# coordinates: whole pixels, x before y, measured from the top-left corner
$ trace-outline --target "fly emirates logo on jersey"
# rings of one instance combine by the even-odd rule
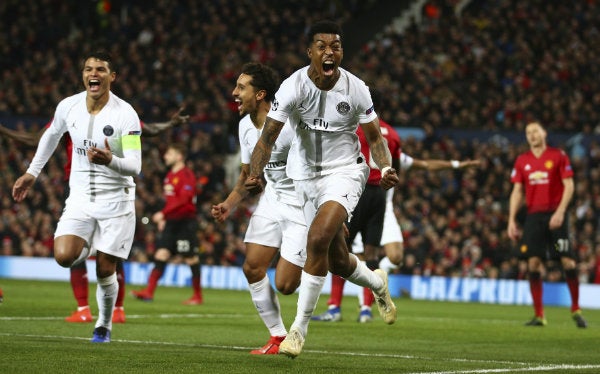
[[[83,141],[83,145],[80,147],[73,147],[75,148],[75,152],[76,154],[86,156],[88,148],[93,147],[98,148],[98,144],[92,140],[86,139],[84,140]]]
[[[312,125],[308,123],[300,121],[297,126],[301,129],[304,130],[323,131],[327,131],[329,128],[329,123],[323,119],[321,118],[316,118],[312,120]]]

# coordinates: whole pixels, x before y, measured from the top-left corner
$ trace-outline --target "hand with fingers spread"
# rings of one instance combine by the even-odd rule
[[[182,107],[171,117],[170,122],[171,126],[173,126],[173,127],[188,123],[189,121],[190,116],[188,115],[183,115],[181,114],[184,110],[186,108]]]

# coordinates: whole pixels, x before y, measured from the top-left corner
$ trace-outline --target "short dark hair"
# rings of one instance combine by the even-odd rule
[[[101,50],[99,50],[87,54],[83,61],[84,65],[88,59],[93,58],[97,59],[98,60],[107,62],[109,68],[111,72],[116,72],[116,67],[114,62],[113,61],[112,57],[109,52]]]
[[[241,73],[252,77],[250,84],[258,90],[264,90],[266,93],[264,101],[271,102],[275,99],[275,93],[279,86],[279,77],[275,70],[268,66],[261,63],[250,62],[243,65]]]
[[[184,144],[180,143],[171,143],[168,145],[168,149],[172,149],[181,154],[184,159],[188,158],[187,157],[187,148]]]
[[[317,34],[338,34],[342,39],[342,30],[341,26],[337,23],[333,21],[329,20],[322,20],[316,22],[310,26],[308,33],[308,38],[309,46],[314,40],[314,36]]]

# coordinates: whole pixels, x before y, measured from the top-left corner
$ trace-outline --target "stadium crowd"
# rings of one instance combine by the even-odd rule
[[[426,129],[425,139],[404,138],[403,151],[421,159],[482,159],[485,165],[476,170],[435,172],[411,171],[402,177],[395,196],[395,208],[405,236],[405,262],[398,272],[408,274],[509,278],[518,280],[526,275],[506,231],[511,168],[515,157],[526,148],[524,136],[521,144],[446,137],[438,130],[448,128],[518,131],[522,136],[525,123],[538,117],[553,135],[568,132],[578,141],[558,145],[569,151],[575,172],[576,193],[570,211],[572,243],[577,249],[581,282],[600,282],[600,208],[600,144],[594,134],[600,132],[599,45],[600,31],[594,21],[600,17],[600,7],[592,0],[568,4],[560,1],[472,0],[457,17],[453,10],[459,1],[430,1],[422,23],[415,24],[402,33],[389,26],[345,63],[370,85],[386,93],[380,117],[398,127],[410,126]],[[233,8],[225,0],[172,2],[158,0],[151,8],[143,1],[96,1],[91,11],[88,2],[43,0],[10,0],[0,3],[0,70],[0,118],[21,119],[12,126],[25,131],[38,131],[52,116],[57,101],[79,89],[78,63],[85,51],[107,43],[116,60],[119,74],[115,92],[133,104],[143,122],[167,120],[182,105],[192,117],[189,124],[171,130],[157,138],[144,138],[142,174],[137,178],[137,205],[138,227],[131,260],[148,261],[153,252],[154,226],[146,218],[162,207],[162,178],[167,170],[161,158],[168,142],[182,142],[190,148],[188,164],[197,176],[199,234],[203,263],[238,266],[244,262],[243,232],[256,200],[245,201],[226,224],[217,224],[210,215],[211,204],[224,200],[233,184],[228,175],[237,173],[235,161],[238,117],[231,96],[237,72],[246,60],[269,63],[284,77],[307,62],[303,55],[307,43],[296,38],[311,21],[329,16],[343,23],[358,17],[374,3],[348,0],[310,2],[238,1]],[[1,217],[0,222],[1,255],[51,256],[54,229],[63,207],[65,151],[52,157],[29,199],[16,205],[10,192],[15,179],[24,172],[35,151],[2,136],[0,158]],[[545,277],[549,282],[563,279],[558,267],[548,267]]]

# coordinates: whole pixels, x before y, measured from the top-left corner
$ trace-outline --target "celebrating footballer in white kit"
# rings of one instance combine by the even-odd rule
[[[312,25],[308,33],[310,65],[298,70],[283,82],[268,113],[263,132],[252,154],[250,172],[245,184],[248,191],[259,192],[261,187],[259,175],[269,159],[273,146],[287,119],[296,131],[288,159],[287,173],[294,181],[297,194],[303,206],[306,222],[310,225],[307,236],[307,257],[300,284],[296,317],[286,337],[280,344],[279,352],[294,358],[301,353],[311,316],[314,310],[328,270],[362,286],[368,287],[374,292],[382,318],[389,325],[396,320],[396,311],[387,286],[387,274],[371,271],[353,255],[349,254],[344,235],[343,225],[354,209],[364,188],[369,170],[361,153],[358,138],[355,133],[359,123],[365,132],[375,161],[382,171],[381,185],[385,188],[393,187],[399,179],[390,165],[391,157],[380,131],[368,88],[359,78],[339,67],[343,54],[340,26],[330,21],[321,21]]]
[[[287,123],[273,145],[270,158],[264,167],[263,173],[267,183],[265,192],[261,195],[257,206],[250,219],[244,240],[246,247],[246,255],[243,266],[253,304],[270,333],[269,341],[262,348],[251,350],[251,354],[259,355],[279,353],[279,345],[288,333],[281,317],[280,305],[266,272],[279,251],[281,256],[277,262],[275,274],[275,287],[283,294],[292,294],[300,283],[301,273],[306,257],[306,225],[302,209],[294,190],[293,180],[286,175],[287,156],[295,133]],[[241,152],[241,162],[240,175],[234,188],[224,201],[212,207],[211,213],[217,221],[223,222],[229,214],[248,194],[244,184],[248,175],[251,156],[264,127],[265,120],[279,83],[277,73],[270,67],[260,63],[251,62],[244,65],[232,94],[238,106],[239,113],[244,116],[239,123],[239,137]]]
[[[52,123],[42,136],[35,155],[26,173],[17,180],[13,188],[13,197],[17,202],[24,199],[64,134],[68,133],[73,141],[72,166],[69,183],[70,193],[55,233],[54,248],[54,257],[61,266],[68,267],[86,259],[91,251],[96,251],[96,270],[98,282],[97,295],[99,314],[91,341],[95,343],[109,343],[111,338],[112,316],[118,290],[116,271],[117,261],[128,258],[135,230],[135,184],[132,178],[141,171],[141,123],[133,107],[110,91],[111,84],[117,77],[112,57],[107,52],[95,52],[85,57],[82,78],[86,91],[64,99],[58,105]]]

